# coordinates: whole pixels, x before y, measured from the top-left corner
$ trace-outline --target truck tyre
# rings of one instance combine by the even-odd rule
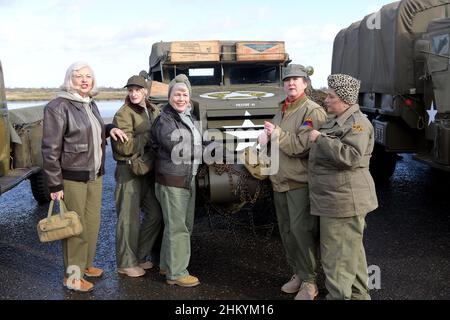
[[[390,152],[386,152],[383,146],[376,144],[375,145],[370,163],[370,171],[372,176],[377,183],[381,183],[386,182],[390,179],[393,174],[395,170],[398,157],[396,153]]]
[[[33,196],[38,203],[43,204],[50,202],[51,198],[50,197],[50,193],[47,186],[45,179],[44,173],[42,171],[33,175],[29,178],[33,195]]]

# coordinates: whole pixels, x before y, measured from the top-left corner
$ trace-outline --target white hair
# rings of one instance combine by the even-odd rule
[[[92,97],[98,94],[98,91],[96,82],[96,78],[93,70],[89,64],[85,62],[81,61],[78,61],[69,66],[69,67],[66,72],[66,73],[63,85],[62,84],[61,89],[67,92],[76,93],[77,89],[74,85],[72,79],[74,72],[84,68],[88,68],[89,69],[92,76],[92,80],[93,82],[91,91],[87,94],[91,97]]]

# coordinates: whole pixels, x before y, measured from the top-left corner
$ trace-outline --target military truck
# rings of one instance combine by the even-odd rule
[[[398,153],[413,153],[415,159],[441,170],[450,171],[450,59],[449,48],[450,26],[450,0],[404,0],[383,6],[379,12],[367,16],[339,32],[335,38],[332,62],[332,73],[342,73],[351,75],[361,80],[359,102],[362,110],[371,119],[374,126],[376,144],[371,165],[371,171],[377,179],[388,179],[394,172]]]
[[[160,42],[153,44],[150,56],[150,66],[147,75],[152,81],[152,89],[166,85],[178,74],[185,74],[191,82],[193,91],[192,96],[195,113],[200,120],[204,132],[215,132],[208,139],[219,141],[225,146],[224,155],[228,160],[223,162],[234,164],[226,166],[212,165],[198,177],[198,185],[208,193],[211,202],[223,205],[249,202],[254,202],[260,192],[260,183],[251,177],[242,165],[235,164],[240,152],[247,147],[254,144],[264,125],[264,121],[272,119],[277,109],[278,103],[285,98],[281,76],[282,68],[290,63],[289,56],[285,51],[284,42],[274,41],[259,42],[255,41],[178,41],[176,42]],[[151,101],[155,103],[167,102],[167,90],[158,96],[152,95]],[[234,156],[234,161],[229,161],[230,156]]]
[[[39,107],[27,108],[15,110],[8,110],[7,106],[2,66],[0,61],[0,195],[12,189],[26,179],[30,180],[33,196],[40,203],[44,203],[50,200],[42,169],[42,159],[41,150],[42,132],[43,106]]]

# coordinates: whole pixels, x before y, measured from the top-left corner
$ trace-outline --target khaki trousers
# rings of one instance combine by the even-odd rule
[[[277,217],[280,235],[285,251],[287,261],[294,273],[303,281],[314,283],[316,282],[317,252],[319,244],[318,225],[318,217],[310,215],[309,194],[308,186],[303,188],[297,189],[282,193],[274,192],[274,201]]]
[[[83,226],[83,232],[77,236],[62,240],[62,247],[65,270],[65,275],[74,277],[74,268],[79,268],[80,277],[83,277],[85,268],[93,266],[93,261],[95,256],[97,240],[99,232],[101,212],[102,186],[102,177],[98,177],[95,181],[83,182],[79,182],[67,180],[63,180],[64,188],[64,201],[68,210],[77,212]]]
[[[334,300],[370,300],[370,296],[368,292],[368,275],[366,257],[363,242],[363,233],[365,226],[365,215],[361,215],[347,218],[320,217],[320,231],[321,257],[323,269],[326,277],[325,284],[328,291],[327,299]]]
[[[140,263],[144,262],[150,257],[151,252],[161,230],[162,216],[161,209],[154,193],[154,180],[152,173],[142,176],[135,176],[127,165],[118,164],[115,173],[116,181],[115,198],[116,210],[118,217],[116,228],[116,251],[117,267],[122,268],[135,267]],[[144,215],[141,224],[141,210]]]
[[[191,253],[191,235],[193,230],[195,209],[195,199],[196,195],[195,184],[195,177],[192,178],[190,190],[180,188],[164,186],[156,183],[156,196],[160,203],[162,208],[164,223],[164,230],[161,248],[160,263],[160,268],[167,271],[166,279],[174,280],[189,274],[187,268],[189,264]]]

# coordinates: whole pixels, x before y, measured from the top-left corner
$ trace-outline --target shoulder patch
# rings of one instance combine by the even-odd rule
[[[311,117],[307,117],[309,118],[306,118],[302,126],[304,126],[312,128],[314,127],[313,124],[313,119]]]
[[[364,131],[364,127],[360,124],[359,123],[355,123],[354,125],[353,123],[352,130],[354,132],[358,132],[356,133],[362,132]]]

